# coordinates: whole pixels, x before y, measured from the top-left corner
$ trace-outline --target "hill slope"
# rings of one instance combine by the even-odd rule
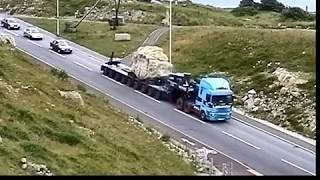
[[[280,22],[280,14],[271,12],[260,12],[254,16],[235,17],[229,11],[219,8],[189,3],[185,4],[174,5],[172,11],[172,16],[173,24],[177,25],[188,26],[208,25],[229,26],[261,27],[266,28],[278,28],[279,23],[288,27],[304,26],[302,28],[311,27],[315,28],[315,22]],[[121,1],[120,15],[124,16],[127,22],[147,24],[160,24],[165,17],[168,10],[167,5],[163,4],[163,5],[140,2],[133,0],[128,1],[126,0]],[[56,12],[56,6],[55,1],[49,0],[41,0],[24,2],[23,0],[2,0],[0,3],[0,7],[6,8],[6,6],[11,13],[20,14],[27,14],[35,16],[45,16],[54,17]],[[74,14],[78,9],[82,15],[85,11],[85,7],[89,7],[93,5],[96,0],[60,0],[60,16],[74,16]],[[103,21],[112,16],[113,12],[111,11],[114,6],[113,0],[104,0],[99,3],[97,8],[86,18],[96,20],[103,20]]]
[[[206,27],[178,27],[174,28],[173,39],[173,58],[173,62],[178,71],[190,72],[195,75],[200,75],[210,73],[214,71],[221,71],[226,72],[231,76],[237,98],[237,105],[244,105],[246,93],[251,89],[255,89],[260,102],[257,102],[258,111],[250,113],[256,117],[264,119],[310,137],[315,138],[315,31],[291,30],[271,30],[210,26]],[[168,36],[162,38],[160,45],[168,52]],[[303,83],[298,84],[299,81]]]
[[[58,90],[66,91],[77,90],[72,84],[55,76],[49,71],[41,69],[38,65],[31,64],[28,57],[16,51],[10,51],[6,46],[0,45],[0,139],[0,174],[7,175],[16,175],[33,174],[29,171],[25,171],[21,168],[20,159],[25,156],[33,162],[45,164],[54,175],[87,175],[91,174],[122,175],[126,174],[130,175],[137,174],[141,175],[164,174],[193,174],[193,168],[174,153],[170,151],[156,138],[148,134],[128,121],[128,116],[114,109],[99,97],[80,91],[85,104],[81,106],[77,102],[61,97]],[[79,85],[79,89],[84,90]]]

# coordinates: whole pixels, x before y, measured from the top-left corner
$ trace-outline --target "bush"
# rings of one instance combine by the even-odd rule
[[[284,20],[291,19],[296,21],[299,20],[305,21],[303,20],[312,21],[314,20],[314,16],[310,15],[309,13],[298,7],[290,7],[288,8],[283,10],[282,15],[281,13],[282,17],[280,17]]]
[[[79,91],[86,92],[86,88],[85,87],[81,85],[77,85],[77,88]]]
[[[231,12],[234,16],[253,16],[257,14],[258,14],[258,10],[253,7],[236,7],[238,8],[234,8]]]
[[[161,140],[164,142],[169,142],[170,138],[170,136],[168,135],[162,135],[160,139]]]
[[[62,80],[64,80],[68,79],[68,74],[64,71],[63,70],[51,69],[51,73],[55,76]]]

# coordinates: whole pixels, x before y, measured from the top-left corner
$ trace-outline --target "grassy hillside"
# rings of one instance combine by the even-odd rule
[[[243,105],[241,99],[250,89],[254,89],[259,93],[262,91],[269,98],[276,100],[279,95],[279,90],[283,87],[271,85],[277,80],[272,74],[278,66],[286,69],[291,72],[302,72],[306,73],[303,78],[309,81],[299,86],[303,93],[291,102],[291,106],[285,108],[286,119],[290,124],[283,122],[284,118],[275,117],[277,118],[269,117],[272,113],[261,110],[258,117],[265,119],[284,126],[288,126],[289,129],[297,131],[309,136],[314,137],[314,133],[299,125],[305,123],[310,123],[304,115],[302,108],[311,107],[310,103],[315,101],[315,31],[289,30],[273,30],[255,29],[224,27],[212,27],[174,27],[172,60],[177,70],[182,71],[190,72],[195,75],[207,74],[216,71],[228,72],[231,77],[234,84],[234,90],[238,97],[237,103]],[[168,37],[164,36],[159,44],[168,52]],[[302,99],[304,93],[311,102]],[[300,109],[297,105],[302,106]]]
[[[139,47],[152,31],[156,29],[157,26],[151,25],[127,24],[126,26],[121,26],[115,31],[110,30],[109,25],[105,23],[83,22],[78,28],[78,33],[64,33],[65,21],[61,21],[60,31],[62,37],[78,43],[82,45],[90,48],[106,56],[110,56],[112,51],[115,51],[115,56],[120,57],[128,54],[132,52]],[[45,19],[23,18],[23,20],[36,25],[44,29],[54,33],[56,32],[56,21],[52,20]],[[118,32],[125,32],[131,34],[131,41],[114,41],[114,34]]]
[[[128,119],[128,116],[112,108],[106,101],[80,90],[85,106],[79,106],[76,102],[62,98],[57,90],[78,90],[67,81],[60,79],[47,70],[40,69],[38,65],[31,64],[28,57],[16,51],[12,52],[7,47],[0,45],[0,134],[1,138],[0,147],[0,175],[19,175],[30,174],[21,168],[20,159],[25,156],[34,162],[46,164],[54,175],[95,175],[99,174],[112,175],[129,174],[149,175],[172,174],[193,174],[192,167],[175,154],[167,149],[159,140],[133,125]]]
[[[172,14],[173,24],[187,26],[207,25],[230,26],[236,26],[272,28],[277,27],[280,22],[280,14],[271,12],[259,12],[257,15],[253,16],[236,17],[231,14],[230,11],[219,8],[193,4],[189,4],[185,6],[180,4],[173,6]],[[134,1],[133,3],[122,3],[120,10],[120,14],[122,15],[126,12],[136,13],[140,11],[144,13],[142,20],[133,20],[132,23],[147,24],[160,24],[162,20],[166,15],[168,8],[164,5],[153,4]],[[55,1],[49,0],[42,0],[43,3],[37,3],[34,1],[29,1],[27,5],[23,5],[23,0],[4,0],[0,2],[0,6],[5,7],[9,4],[13,7],[19,7],[11,12],[23,14],[24,13],[32,15],[54,17],[56,12]],[[60,16],[74,16],[76,10],[84,11],[85,6],[91,7],[94,4],[95,0],[60,0]],[[281,24],[290,27],[294,27],[298,25],[305,27],[315,27],[315,22],[281,22]],[[108,7],[101,12],[104,13],[111,12],[113,5],[113,1],[101,1],[98,6],[99,9],[106,7]]]

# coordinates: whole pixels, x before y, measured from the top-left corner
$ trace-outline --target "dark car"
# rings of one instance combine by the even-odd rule
[[[69,45],[65,40],[52,40],[54,41],[50,42],[50,49],[52,49],[52,50],[57,52],[61,54],[63,53],[70,54],[72,53],[72,49]]]
[[[10,30],[12,29],[17,30],[21,29],[20,28],[20,26],[18,22],[16,22],[16,20],[12,18],[5,18],[1,20],[1,25],[6,28]]]

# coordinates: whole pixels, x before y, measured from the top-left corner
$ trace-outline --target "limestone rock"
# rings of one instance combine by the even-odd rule
[[[168,57],[163,53],[163,49],[159,47],[155,46],[144,46],[146,47],[141,47],[136,51],[133,54],[133,56],[131,68],[133,72],[137,77],[141,79],[152,78],[161,76],[165,76],[172,72],[172,68],[173,66],[168,61]]]

